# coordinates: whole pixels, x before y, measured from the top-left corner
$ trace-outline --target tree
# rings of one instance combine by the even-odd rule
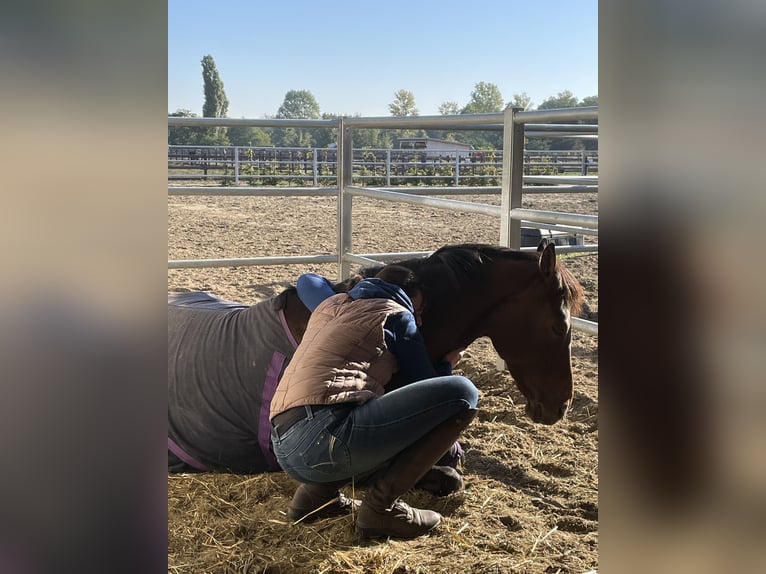
[[[227,114],[229,102],[225,94],[223,83],[218,73],[213,57],[210,55],[205,55],[201,61],[205,100],[203,106],[203,117],[224,118]],[[226,128],[220,127],[206,129],[201,143],[205,145],[227,145],[228,143]]]
[[[552,109],[578,107],[578,101],[571,91],[565,90],[557,94],[559,95],[550,97],[543,102],[538,108],[539,110]]]
[[[575,150],[579,150],[586,149],[582,139],[566,138],[535,138],[530,140],[527,149]],[[577,99],[570,90],[565,90],[554,96],[552,96],[543,101],[538,108],[540,110],[550,109],[571,108],[580,105]],[[555,123],[571,123],[569,122],[552,122]]]
[[[225,94],[223,83],[218,73],[213,57],[210,55],[205,55],[201,61],[203,72],[204,91],[205,99],[203,107],[203,117],[225,118],[227,113],[229,102]]]
[[[279,119],[320,119],[320,108],[315,98],[311,92],[306,90],[291,90],[286,93],[282,104],[278,110],[276,117]]]
[[[478,82],[475,86],[471,94],[471,98],[469,102],[460,113],[467,114],[500,112],[503,108],[503,99],[500,90],[495,84],[484,82]]]
[[[228,137],[230,145],[240,146],[261,147],[271,146],[271,139],[268,133],[261,128],[249,126],[236,126],[228,128]]]
[[[513,97],[511,101],[507,103],[506,108],[510,107],[517,108],[521,108],[524,110],[529,110],[532,106],[531,98],[524,92],[520,93],[522,94],[513,94]]]
[[[415,99],[413,93],[407,90],[401,89],[394,94],[395,99],[388,107],[392,116],[400,117],[409,116],[417,116],[419,113],[415,105]]]
[[[593,95],[582,99],[579,105],[582,106],[598,106],[598,95]]]
[[[320,119],[320,107],[312,93],[307,90],[290,90],[286,94],[276,116],[279,119]],[[287,147],[312,147],[313,143],[311,130],[291,128],[274,129],[272,138],[278,146]]]
[[[439,106],[438,110],[441,115],[457,115],[461,112],[457,102],[451,101],[445,101]]]
[[[168,145],[202,145],[202,142],[205,130],[202,128],[187,126],[168,126]],[[174,112],[169,114],[170,117],[191,117],[189,118],[199,117],[197,114],[187,109],[179,109]]]

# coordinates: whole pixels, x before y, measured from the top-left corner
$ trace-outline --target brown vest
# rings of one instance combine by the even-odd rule
[[[313,312],[302,340],[279,383],[271,403],[270,418],[295,406],[334,404],[350,402],[362,403],[384,393],[384,388],[397,368],[396,360],[385,344],[383,326],[388,316],[407,311],[404,307],[388,299],[376,298],[354,300],[346,294],[338,294],[323,301]]]

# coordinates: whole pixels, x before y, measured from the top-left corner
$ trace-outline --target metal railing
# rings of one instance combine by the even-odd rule
[[[578,176],[524,176],[524,137],[576,137],[595,136],[599,127],[594,124],[563,124],[554,122],[598,120],[598,111],[596,107],[562,109],[529,111],[509,109],[502,113],[449,116],[423,116],[354,118],[342,117],[336,120],[283,120],[168,117],[168,125],[207,127],[227,126],[337,128],[336,187],[169,187],[168,195],[245,195],[250,196],[273,195],[285,196],[306,195],[317,196],[336,195],[338,199],[337,253],[333,255],[278,256],[229,259],[168,261],[168,269],[257,265],[338,263],[340,281],[350,274],[352,264],[368,264],[424,255],[430,252],[354,254],[352,230],[353,196],[366,197],[443,209],[498,216],[500,220],[499,244],[522,250],[535,250],[521,247],[521,226],[572,232],[578,235],[598,235],[598,216],[524,209],[521,202],[523,193],[594,192],[598,190],[598,178]],[[503,151],[501,185],[490,190],[501,195],[500,206],[432,197],[458,189],[462,193],[474,193],[471,188],[437,187],[403,189],[389,186],[367,187],[354,181],[354,152],[352,148],[353,129],[477,129],[500,130],[503,134]],[[573,318],[573,328],[597,335],[597,323]],[[598,245],[573,245],[556,248],[561,252],[577,252],[598,251]]]
[[[287,180],[298,185],[317,186],[331,183],[337,179],[337,148],[169,145],[168,150],[168,180],[190,180],[251,185],[266,185],[272,180]],[[415,183],[419,185],[464,186],[479,183],[483,186],[499,186],[503,155],[503,150],[478,150],[448,149],[430,150],[355,148],[353,152],[353,182],[362,184],[391,186]],[[598,150],[524,150],[524,175],[550,175],[567,174],[592,175],[598,171]]]

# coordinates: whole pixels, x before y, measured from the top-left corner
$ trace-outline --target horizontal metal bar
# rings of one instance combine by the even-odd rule
[[[580,185],[559,185],[555,186],[522,186],[522,194],[551,193],[577,193],[598,192],[598,186]]]
[[[566,131],[576,133],[598,133],[598,124],[571,124],[551,123],[541,124],[525,123],[525,131]]]
[[[598,120],[598,106],[589,106],[587,107],[563,108],[540,110],[520,111],[515,114],[514,123],[522,123],[526,124],[534,122],[547,123],[559,121],[588,120]]]
[[[338,124],[337,120],[286,119],[252,119],[238,118],[184,117],[168,116],[168,127],[184,126],[191,127],[265,127],[282,128],[293,127],[316,128],[336,128]]]
[[[590,244],[588,245],[556,245],[555,249],[557,253],[566,253],[568,254],[577,253],[598,252],[598,244]],[[530,247],[521,247],[519,251],[532,252],[537,251],[537,247],[532,246]]]
[[[273,265],[304,264],[331,263],[337,263],[337,255],[315,255],[313,256],[289,256],[261,257],[234,259],[215,259],[193,260],[172,260],[168,261],[168,269],[199,268],[227,267],[244,266]]]
[[[487,215],[500,216],[500,206],[491,205],[460,201],[414,195],[371,188],[366,188],[354,186],[349,186],[345,189],[353,196],[362,196],[392,201],[463,212],[476,213]]]
[[[564,137],[575,139],[598,140],[598,134],[584,134],[576,132],[566,131],[549,132],[537,131],[525,131],[524,136],[528,138],[541,138]]]
[[[593,216],[560,212],[556,212],[519,208],[510,210],[511,219],[541,223],[547,223],[580,226],[590,229],[598,229],[598,216]]]
[[[342,257],[343,261],[360,265],[364,267],[373,266],[381,264],[381,261],[363,256],[349,253],[347,253]]]
[[[394,117],[390,116],[361,118],[355,117],[349,117],[345,119],[346,125],[358,128],[445,128],[460,127],[466,129],[489,125],[497,129],[503,129],[503,113],[487,113],[485,114],[471,114],[424,116],[404,116]]]
[[[531,176],[525,175],[523,178],[523,183],[557,184],[591,185],[598,185],[598,176]]]
[[[598,230],[596,229],[587,228],[576,226],[570,226],[536,222],[532,221],[524,220],[522,224],[523,227],[548,230],[556,231],[560,231],[565,233],[586,235],[591,236],[598,236]]]
[[[338,193],[338,188],[295,187],[291,188],[285,187],[203,187],[181,186],[168,186],[168,195],[181,196],[313,196],[334,195]]]
[[[576,330],[585,332],[592,335],[598,335],[598,323],[582,319],[578,317],[572,317],[571,320],[572,324],[572,328]]]
[[[499,194],[501,190],[500,186],[444,187],[413,186],[398,188],[393,187],[375,188],[380,190],[420,195],[494,195]],[[381,176],[370,176],[370,178],[375,177]]]

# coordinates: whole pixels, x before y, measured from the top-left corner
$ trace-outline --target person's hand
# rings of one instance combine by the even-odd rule
[[[444,360],[450,363],[453,369],[462,357],[465,351],[465,347],[462,348],[459,348],[452,351],[445,355]]]

